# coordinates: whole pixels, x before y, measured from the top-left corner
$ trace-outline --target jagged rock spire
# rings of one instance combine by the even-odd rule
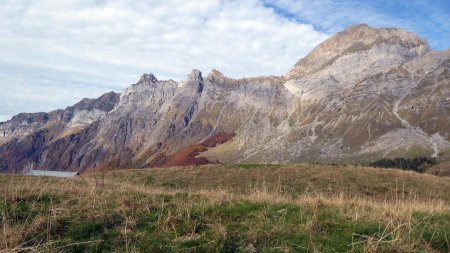
[[[188,74],[187,79],[185,82],[186,85],[192,86],[193,85],[198,87],[196,89],[198,93],[202,92],[203,88],[203,79],[201,71],[197,69],[193,69],[189,75]]]
[[[143,82],[148,81],[153,82],[153,83],[158,81],[158,80],[154,74],[150,73],[146,73],[142,75],[139,81],[139,82]]]

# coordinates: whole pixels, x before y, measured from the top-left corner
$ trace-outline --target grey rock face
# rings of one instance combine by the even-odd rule
[[[101,118],[113,109],[119,98],[119,94],[113,92],[109,92],[96,99],[84,99],[72,106],[68,107],[64,110],[57,110],[47,113],[40,112],[38,113],[22,113],[15,116],[10,120],[5,122],[0,122],[0,144],[4,143],[15,138],[21,139],[38,130],[44,128],[54,128],[57,126],[60,130],[71,131],[85,127],[89,125],[93,122]]]
[[[152,74],[144,74],[137,83],[130,86],[120,94],[109,93],[96,100],[84,100],[74,106],[48,113],[19,114],[10,121],[0,124],[0,170],[17,172],[25,168],[71,170],[77,171],[95,168],[115,169],[131,166],[150,166],[190,145],[200,143],[220,133],[236,133],[232,140],[212,148],[200,155],[212,160],[227,162],[255,162],[284,163],[306,161],[366,160],[387,156],[403,156],[412,150],[423,155],[439,156],[450,149],[450,51],[432,51],[424,40],[401,29],[375,29],[365,25],[355,25],[337,34],[317,47],[304,58],[298,61],[284,78],[275,76],[237,79],[228,78],[215,69],[204,78],[199,70],[194,70],[181,82],[159,80]]]
[[[5,142],[15,137],[22,137],[27,135],[35,131],[41,127],[49,121],[50,116],[46,113],[22,113],[15,116],[10,120],[6,122],[0,122],[0,144]]]

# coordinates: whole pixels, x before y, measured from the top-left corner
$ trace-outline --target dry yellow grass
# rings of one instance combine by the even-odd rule
[[[2,197],[0,249],[5,252],[34,251],[74,251],[78,249],[90,251],[124,251],[128,252],[189,250],[194,251],[223,251],[230,247],[250,252],[254,250],[320,252],[330,252],[344,250],[354,252],[405,252],[421,250],[432,252],[445,252],[448,228],[442,227],[450,224],[450,205],[448,193],[450,189],[450,179],[402,171],[365,168],[314,165],[266,166],[216,166],[174,168],[88,173],[73,179],[39,178],[8,175],[0,176],[0,190]],[[120,244],[110,243],[105,235],[111,234]],[[149,240],[161,244],[150,245],[143,243]],[[151,224],[144,222],[147,215],[151,216]],[[432,241],[439,236],[439,242]]]

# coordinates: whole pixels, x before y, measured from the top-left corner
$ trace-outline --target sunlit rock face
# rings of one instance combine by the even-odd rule
[[[401,29],[375,29],[365,25],[355,25],[337,34],[317,47],[308,55],[297,63],[288,73],[285,87],[297,97],[299,111],[294,113],[295,117],[293,127],[312,134],[311,142],[320,147],[314,154],[321,158],[335,158],[366,156],[372,154],[388,155],[394,153],[404,153],[415,146],[419,146],[436,156],[440,150],[448,148],[449,132],[448,102],[449,86],[448,72],[450,55],[449,51],[433,52],[424,40]],[[319,126],[320,136],[316,133]],[[427,111],[426,117],[423,110]]]
[[[200,150],[195,144],[202,144],[201,150],[208,146],[208,151],[193,155],[228,163],[246,162],[287,163],[306,161],[358,161],[390,156],[403,156],[411,153],[430,156],[441,156],[450,150],[450,51],[432,51],[424,40],[401,29],[377,29],[364,25],[355,25],[337,34],[320,45],[304,58],[299,60],[286,75],[237,79],[232,79],[215,70],[205,76],[198,70],[194,70],[181,82],[159,80],[152,74],[144,74],[137,83],[130,86],[120,94],[108,93],[97,99],[85,99],[71,107],[47,113],[19,114],[9,121],[0,124],[0,170],[19,172],[28,168],[82,171],[88,169],[109,169],[164,165],[164,161],[181,151]],[[218,136],[235,136],[230,140],[215,145],[203,145]]]

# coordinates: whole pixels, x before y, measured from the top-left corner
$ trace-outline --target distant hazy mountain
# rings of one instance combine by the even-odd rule
[[[290,163],[304,161],[317,161],[366,160],[389,156],[421,155],[440,156],[450,151],[450,51],[432,51],[424,40],[401,29],[377,29],[364,25],[355,25],[337,34],[318,46],[309,54],[295,64],[286,76],[232,79],[215,70],[203,77],[200,71],[194,69],[183,82],[159,81],[153,74],[144,74],[138,82],[125,89],[120,95],[112,92],[95,99],[85,99],[71,107],[46,113],[20,114],[0,124],[0,171],[19,172],[25,169],[41,169],[81,171],[94,168],[107,169],[147,166],[165,166],[181,164],[201,164],[209,161],[267,163]]]

